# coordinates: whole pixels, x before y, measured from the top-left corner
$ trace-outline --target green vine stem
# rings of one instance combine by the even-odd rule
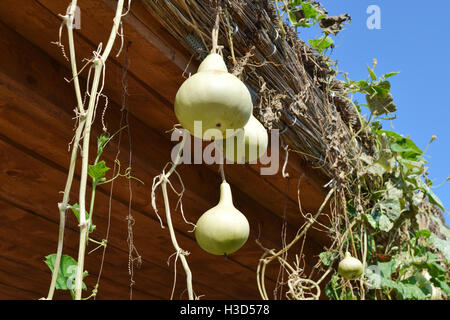
[[[89,101],[85,122],[86,122],[84,130],[83,139],[81,179],[79,193],[80,213],[80,235],[76,274],[75,281],[75,299],[80,301],[82,290],[82,282],[84,267],[85,250],[87,244],[89,225],[89,221],[87,221],[84,213],[85,211],[86,190],[88,171],[89,147],[91,128],[95,107],[98,102],[98,96],[101,92],[98,91],[99,84],[102,72],[104,73],[105,63],[110,53],[119,29],[121,22],[124,0],[119,0],[117,4],[115,16],[113,20],[113,26],[105,49],[102,55],[98,54],[93,60],[94,74]]]
[[[80,120],[77,127],[73,143],[68,174],[64,191],[62,203],[59,203],[58,206],[60,217],[58,236],[58,241],[56,257],[50,286],[47,298],[48,301],[53,299],[54,292],[59,271],[62,254],[64,238],[65,220],[65,216],[68,204],[70,191],[72,185],[80,139],[83,131],[85,122],[84,120]],[[66,24],[68,34],[70,53],[70,60],[78,109],[80,113],[84,112],[81,96],[81,92],[78,79],[78,75],[73,37],[73,23],[75,16],[75,12],[77,5],[77,0],[73,0],[67,15],[63,16],[63,22],[61,28]]]

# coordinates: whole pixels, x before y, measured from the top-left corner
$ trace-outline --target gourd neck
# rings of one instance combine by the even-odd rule
[[[221,55],[220,55],[216,53],[211,53],[205,58],[199,66],[197,73],[198,72],[217,71],[228,72],[226,65]]]
[[[229,205],[233,206],[233,203],[231,190],[230,185],[226,182],[222,182],[220,186],[220,199],[218,205]]]

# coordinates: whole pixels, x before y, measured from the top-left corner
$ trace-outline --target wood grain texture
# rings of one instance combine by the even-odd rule
[[[68,64],[57,47],[51,44],[56,38],[60,22],[57,13],[65,11],[64,1],[0,1],[0,48],[2,55],[0,62],[0,206],[8,208],[0,212],[0,235],[2,242],[0,253],[0,299],[20,298],[35,299],[45,294],[51,278],[48,268],[42,261],[44,256],[56,249],[58,215],[56,204],[62,199],[58,191],[64,186],[69,158],[68,144],[73,133],[73,112],[75,101],[72,85],[62,79],[70,76]],[[142,269],[136,269],[135,299],[165,299],[169,297],[173,278],[173,265],[167,266],[166,261],[173,251],[167,229],[162,230],[150,204],[150,188],[152,180],[167,162],[174,144],[164,132],[176,123],[171,102],[182,80],[180,68],[188,58],[184,49],[176,47],[174,40],[160,35],[163,29],[137,6],[136,13],[125,20],[126,38],[133,42],[130,48],[129,91],[130,123],[133,157],[132,174],[145,182],[145,186],[133,181],[132,213],[135,219],[135,243],[143,259]],[[206,299],[258,299],[254,270],[263,251],[253,241],[258,238],[268,248],[279,248],[281,244],[280,234],[284,216],[288,224],[286,240],[292,239],[297,229],[304,221],[298,211],[297,198],[297,178],[306,172],[301,191],[302,203],[306,211],[315,211],[324,197],[319,187],[322,182],[294,156],[288,167],[293,178],[286,180],[280,176],[262,177],[258,174],[259,166],[227,166],[227,178],[232,186],[236,206],[247,215],[252,229],[249,240],[242,250],[228,258],[211,256],[201,250],[178,212],[174,212],[174,223],[182,247],[192,253],[188,257],[194,276],[194,289]],[[129,282],[126,220],[129,197],[127,180],[117,180],[112,201],[111,229],[99,299],[127,299]],[[216,166],[184,165],[178,168],[186,187],[183,203],[188,219],[195,222],[201,214],[217,202],[220,179]],[[112,16],[111,1],[79,1],[82,8],[82,29],[76,32],[77,55],[81,67],[81,57],[87,57],[109,31]],[[105,92],[110,98],[105,120],[111,133],[119,128],[123,55],[118,58],[112,58],[106,69],[107,75]],[[97,226],[95,236],[98,241],[106,233],[109,191],[108,184],[97,191],[94,222]],[[306,247],[309,269],[327,240],[324,233],[312,232]],[[78,230],[76,221],[69,213],[65,252],[76,257]],[[86,265],[91,275],[86,281],[92,287],[100,263],[98,251],[87,257]],[[124,131],[119,158],[124,167],[128,164],[128,137]],[[118,147],[115,139],[104,154],[104,158],[111,167]],[[184,285],[183,270],[178,266],[176,298],[182,296]],[[98,116],[94,127],[93,138],[102,132]],[[276,278],[278,271],[274,266],[267,271],[272,280]],[[158,209],[163,213],[162,200],[158,193]],[[91,154],[95,154],[95,143],[93,139]],[[56,298],[68,298],[59,292]],[[176,203],[176,196],[171,194],[172,203]],[[71,199],[76,199],[76,192],[72,192]],[[268,290],[274,288],[271,280]],[[77,175],[74,188],[79,184]]]

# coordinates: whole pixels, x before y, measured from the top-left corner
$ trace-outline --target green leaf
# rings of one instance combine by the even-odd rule
[[[400,73],[401,72],[393,72],[385,74],[382,76],[385,80],[386,79],[396,75]]]
[[[376,75],[373,70],[374,69],[370,68],[367,64],[367,69],[369,73],[370,77],[373,81],[376,81],[377,79]]]
[[[425,229],[419,231],[415,231],[416,237],[430,238],[429,237],[431,236],[431,232],[429,230]]]
[[[56,284],[56,289],[63,290],[75,290],[75,279],[77,267],[77,263],[75,259],[67,255],[62,255],[58,274]],[[56,254],[49,254],[46,258],[45,262],[52,272],[53,272],[56,259]],[[88,290],[84,282],[82,282],[82,290]],[[83,278],[87,276],[86,270],[83,275]]]
[[[447,270],[443,267],[438,262],[434,261],[429,263],[428,264],[428,268],[430,275],[434,278],[440,279],[445,279],[445,277]]]
[[[78,223],[80,222],[79,209],[80,211],[79,204],[77,203],[71,206],[70,207],[72,211],[77,219]],[[92,233],[96,227],[96,226],[92,224],[92,221],[91,221],[89,233]],[[89,214],[85,209],[85,219],[88,220],[89,218]]]
[[[427,295],[426,289],[423,289],[419,287],[416,283],[411,283],[415,281],[415,277],[410,277],[408,280],[399,282],[397,283],[398,287],[398,292],[401,296],[402,299],[415,299],[422,300],[426,298],[426,293]]]
[[[418,187],[426,193],[430,202],[433,204],[437,205],[441,210],[445,211],[443,204],[439,198],[435,194],[427,184],[421,179],[417,179]]]
[[[302,10],[303,8],[304,15],[306,19],[316,19],[317,13],[316,9],[314,8],[312,4],[308,3],[303,3],[302,6]]]
[[[339,279],[340,279],[337,273],[335,273],[327,284],[325,288],[325,292],[328,297],[332,299],[338,300],[340,295],[341,289],[339,285]]]
[[[379,262],[375,265],[368,266],[366,269],[365,274],[368,280],[368,282],[372,288],[379,288],[381,287],[393,289],[397,288],[396,282],[391,279],[391,275],[395,272],[395,264],[394,260],[387,262]]]
[[[315,49],[320,53],[322,52],[333,44],[335,44],[334,43],[333,39],[329,36],[324,36],[320,38],[312,40],[308,40],[308,42],[311,46],[311,47]]]
[[[369,85],[368,81],[364,80],[361,80],[356,82],[357,85],[361,90],[366,91],[369,86]]]
[[[325,266],[330,266],[333,262],[335,259],[335,254],[332,252],[321,252],[319,255],[320,258],[322,262]]]
[[[296,7],[302,4],[303,0],[291,0],[290,3],[291,7]]]
[[[103,161],[101,161],[94,165],[89,165],[88,172],[89,176],[94,180],[99,180],[103,178],[108,170],[110,170],[110,168],[106,166],[105,161],[101,160]]]
[[[390,91],[391,87],[390,82],[388,81],[381,81],[377,86],[387,91],[388,92]]]
[[[372,85],[371,88],[373,90],[373,94],[371,94],[371,98],[377,98],[381,101],[382,101],[387,105],[392,99],[392,97],[389,97],[389,89],[388,89],[385,87],[378,85]]]
[[[102,133],[97,140],[98,151],[97,152],[98,156],[101,155],[105,147],[111,139],[111,137],[106,133]]]
[[[433,280],[432,278],[432,282],[434,283],[443,290],[444,293],[448,296],[450,296],[450,287],[445,281],[437,280]]]
[[[288,14],[289,19],[291,24],[295,25],[297,24],[297,20],[295,14],[291,11],[289,11]]]
[[[376,220],[374,219],[372,215],[368,214],[362,214],[362,215],[367,221],[372,228],[376,229],[378,228],[378,224]]]
[[[423,151],[419,148],[416,145],[412,140],[404,137],[394,132],[386,130],[379,130],[378,133],[383,134],[383,133],[387,136],[391,137],[394,141],[390,144],[392,151],[402,154],[401,155],[404,159],[416,161],[421,159],[422,154],[423,156]]]

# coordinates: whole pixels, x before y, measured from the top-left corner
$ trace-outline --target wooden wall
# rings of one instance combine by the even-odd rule
[[[58,47],[50,42],[57,40],[60,23],[59,13],[65,13],[69,1],[39,0],[1,0],[0,8],[0,299],[36,299],[46,296],[51,277],[50,271],[43,261],[45,256],[56,251],[59,215],[56,204],[61,201],[69,160],[68,144],[73,136],[75,97],[72,85],[63,79],[72,77],[69,66]],[[111,167],[118,150],[123,167],[127,165],[130,149],[132,153],[132,174],[146,184],[132,182],[131,212],[135,220],[134,229],[135,246],[142,257],[142,266],[134,271],[133,299],[169,299],[174,274],[173,261],[168,267],[167,260],[174,251],[167,229],[162,229],[150,203],[151,182],[170,158],[170,152],[175,143],[170,141],[169,131],[176,122],[172,104],[177,89],[183,81],[182,73],[191,55],[170,37],[139,1],[135,0],[124,24],[125,41],[131,41],[129,52],[130,65],[128,73],[130,138],[124,130],[119,149],[117,138],[108,146],[103,158]],[[315,212],[324,197],[321,187],[325,181],[292,153],[287,168],[291,178],[283,179],[281,175],[260,177],[258,166],[232,165],[226,167],[227,178],[232,187],[235,204],[249,219],[252,232],[247,243],[241,250],[227,258],[209,255],[198,247],[188,225],[184,223],[178,210],[172,214],[180,245],[191,253],[187,258],[192,269],[195,293],[205,299],[259,299],[255,278],[256,265],[263,251],[255,242],[257,238],[268,248],[280,248],[282,224],[287,223],[287,240],[292,239],[303,220],[298,208],[297,187],[301,176],[300,195],[303,211]],[[118,179],[114,185],[110,221],[108,215],[110,185],[102,185],[97,192],[94,219],[97,228],[93,236],[97,241],[104,239],[109,221],[110,232],[97,299],[128,299],[130,282],[128,273],[127,216],[129,208],[129,188],[127,179]],[[178,169],[186,188],[183,203],[187,218],[195,223],[201,214],[217,203],[220,180],[217,166],[183,165]],[[89,58],[100,41],[106,42],[110,30],[115,0],[81,0],[79,4],[81,11],[81,29],[76,31],[75,39],[79,67],[83,58]],[[105,119],[110,133],[118,129],[121,116],[122,72],[124,53],[115,58],[119,46],[117,42],[107,64],[105,93],[110,100]],[[69,211],[64,253],[77,257],[78,229],[76,220]],[[308,269],[326,242],[326,236],[314,230],[307,239]],[[101,260],[101,249],[87,256],[86,268],[89,272],[86,282],[90,289],[96,282]],[[184,274],[180,264],[177,269],[177,285],[175,298],[186,298]],[[95,139],[101,133],[100,110],[98,110],[92,140],[91,155],[95,153]],[[272,267],[269,271],[269,289],[273,288],[278,270]],[[78,169],[71,198],[76,203],[79,178]],[[67,292],[57,292],[56,298],[71,298]],[[163,212],[161,195],[158,193],[158,206]],[[195,71],[195,62],[189,67]],[[90,243],[88,251],[96,246]],[[80,76],[85,80],[87,72]]]

